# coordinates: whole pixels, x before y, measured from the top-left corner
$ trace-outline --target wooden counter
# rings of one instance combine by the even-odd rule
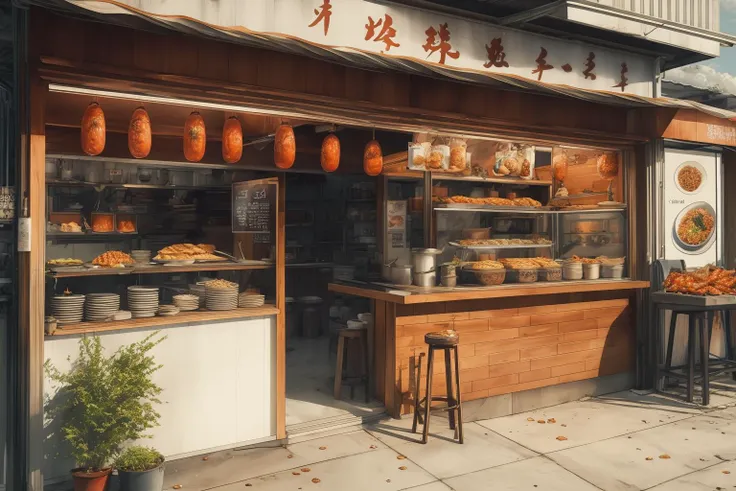
[[[602,279],[595,280],[548,282],[539,282],[526,285],[512,284],[489,287],[463,286],[452,289],[450,288],[438,287],[428,290],[415,287],[384,287],[380,284],[365,284],[365,287],[350,284],[332,283],[327,286],[330,291],[404,305],[414,304],[468,300],[519,297],[573,293],[611,291],[644,289],[649,287],[649,281]]]
[[[278,313],[278,309],[271,305],[265,305],[259,308],[242,308],[226,311],[208,311],[204,310],[180,313],[174,316],[158,316],[147,318],[137,318],[118,321],[96,322],[84,322],[73,324],[68,324],[60,327],[50,336],[46,336],[47,339],[65,336],[94,333],[154,327],[164,327],[196,323],[243,319],[275,315]]]
[[[375,395],[385,403],[389,413],[396,417],[413,411],[414,389],[419,382],[423,394],[426,382],[426,365],[422,370],[422,380],[415,379],[419,353],[426,353],[425,334],[446,329],[457,330],[460,339],[459,354],[461,392],[464,404],[491,397],[562,385],[560,397],[581,398],[595,386],[597,377],[616,375],[627,381],[635,366],[636,328],[639,290],[650,287],[647,281],[603,279],[486,287],[435,288],[429,293],[410,286],[399,290],[376,284],[330,284],[329,289],[333,292],[373,299],[375,323],[374,336]],[[444,395],[444,376],[435,376],[433,384],[435,394]],[[438,362],[433,370],[437,374],[444,373],[444,364]],[[475,409],[490,407],[480,403]],[[576,390],[574,382],[583,381]]]

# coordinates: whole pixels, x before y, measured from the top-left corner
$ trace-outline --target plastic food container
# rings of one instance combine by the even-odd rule
[[[466,270],[472,272],[475,276],[479,283],[486,286],[492,286],[499,285],[503,283],[506,277],[507,269],[497,269],[475,270],[470,268]]]
[[[566,262],[563,266],[563,278],[566,280],[581,280],[583,277],[583,267],[582,263],[572,262]]]
[[[623,277],[623,265],[603,265],[601,269],[601,273],[602,277],[607,278],[615,278],[619,279]]]
[[[591,264],[583,264],[583,275],[585,279],[593,280],[600,278],[601,269],[601,265],[598,263]]]
[[[563,276],[562,267],[551,267],[540,269],[538,273],[539,281],[561,281]]]
[[[98,233],[106,233],[114,231],[114,214],[110,213],[92,212],[91,217],[91,223],[92,231]]]
[[[506,275],[507,283],[532,283],[538,281],[538,269],[528,268],[530,269],[506,269]]]

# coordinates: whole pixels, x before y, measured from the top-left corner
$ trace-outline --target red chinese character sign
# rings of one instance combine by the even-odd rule
[[[538,78],[537,80],[541,81],[545,71],[550,70],[554,68],[554,66],[548,63],[546,59],[548,55],[548,51],[543,47],[542,47],[539,55],[535,61],[538,67],[532,71],[532,75],[538,74]]]
[[[509,62],[506,61],[506,56],[502,42],[502,38],[499,37],[492,39],[490,45],[486,45],[486,49],[488,58],[488,62],[483,65],[486,68],[495,67],[500,68],[505,67],[509,67]]]
[[[309,26],[310,27],[316,27],[321,21],[323,24],[325,37],[328,33],[330,24],[330,20],[332,13],[332,6],[330,3],[331,0],[324,0],[322,5],[318,8],[314,8],[314,14],[317,16]]]
[[[382,51],[388,52],[393,47],[397,48],[401,45],[395,42],[394,39],[397,33],[396,29],[393,26],[393,20],[391,16],[387,14],[385,14],[384,18],[376,21],[370,16],[368,18],[368,24],[365,25],[366,30],[365,41],[383,42],[386,48]],[[376,29],[381,28],[381,29],[376,36]]]
[[[450,44],[451,34],[447,23],[439,24],[439,31],[432,26],[431,26],[425,31],[426,37],[426,41],[423,47],[424,51],[430,53],[427,55],[427,59],[436,52],[440,53],[439,64],[445,64],[447,57],[457,60],[460,56],[460,51],[452,51],[452,45]]]

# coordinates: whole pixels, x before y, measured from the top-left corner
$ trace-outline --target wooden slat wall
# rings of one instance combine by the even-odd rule
[[[423,336],[429,332],[452,328],[460,332],[460,376],[462,398],[466,401],[634,370],[635,359],[635,309],[632,297],[603,294],[590,297],[590,302],[568,297],[568,303],[557,302],[549,297],[514,301],[468,302],[465,306],[460,302],[399,306],[400,312],[396,322],[396,360],[395,385],[401,399],[395,401],[394,411],[404,413],[411,411],[416,380],[413,368],[420,353],[427,351]],[[432,389],[438,394],[445,394],[444,380],[437,377]],[[433,373],[444,373],[444,366],[436,363]],[[427,381],[423,378],[421,388]]]

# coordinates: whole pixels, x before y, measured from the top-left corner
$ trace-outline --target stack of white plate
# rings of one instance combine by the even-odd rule
[[[151,258],[152,252],[149,250],[131,250],[131,256],[135,261],[136,263],[143,264],[147,264],[151,262]]]
[[[199,284],[190,284],[189,287],[190,293],[199,297],[199,307],[202,308],[205,306],[205,299],[206,295],[204,286]]]
[[[180,310],[177,306],[173,305],[161,305],[159,308],[158,314],[161,316],[172,316],[177,315],[180,311]]]
[[[133,318],[138,318],[151,317],[155,316],[159,308],[159,288],[155,287],[131,286],[128,289],[128,306]]]
[[[262,307],[265,302],[265,295],[256,294],[245,292],[240,294],[238,306],[241,308],[255,308]]]
[[[112,293],[91,293],[86,296],[85,309],[85,317],[87,321],[96,322],[104,321],[110,319],[120,308],[120,295]]]
[[[196,295],[190,294],[182,294],[178,295],[174,295],[173,298],[174,305],[175,305],[182,311],[193,311],[199,309],[200,303],[200,297]]]
[[[206,307],[208,310],[219,311],[235,310],[238,306],[238,287],[233,288],[206,288]]]
[[[52,314],[57,320],[59,325],[81,322],[84,314],[84,307],[85,295],[77,294],[69,295],[56,295],[51,299]]]

